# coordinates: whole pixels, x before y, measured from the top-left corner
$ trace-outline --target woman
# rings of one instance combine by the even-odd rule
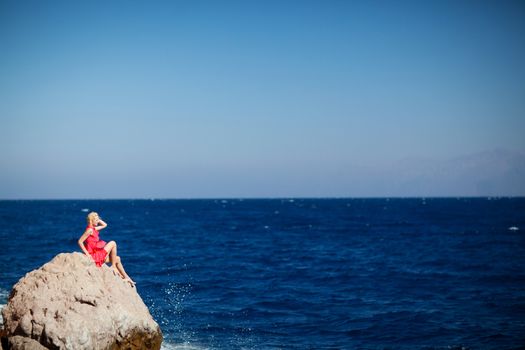
[[[82,236],[79,238],[78,243],[84,253],[92,258],[98,267],[102,266],[106,262],[110,261],[114,270],[119,275],[133,286],[136,284],[127,274],[124,269],[120,258],[117,254],[117,245],[115,241],[111,241],[107,243],[99,239],[99,230],[106,228],[107,224],[103,221],[100,218],[96,212],[90,212],[87,217],[88,226]],[[101,226],[95,226],[99,224]]]

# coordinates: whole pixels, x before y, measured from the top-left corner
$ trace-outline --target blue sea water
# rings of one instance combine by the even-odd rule
[[[128,273],[137,283],[137,289],[164,333],[163,349],[517,349],[525,346],[525,198],[300,199],[280,199],[140,200],[102,200],[0,201],[0,303],[5,304],[10,289],[24,274],[40,266],[62,252],[80,251],[76,242],[84,230],[88,211],[97,211],[109,226],[100,232],[102,240],[117,240],[119,254]]]

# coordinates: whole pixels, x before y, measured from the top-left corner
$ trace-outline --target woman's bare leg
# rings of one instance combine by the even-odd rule
[[[108,254],[111,265],[113,269],[121,278],[125,278],[125,276],[120,272],[116,263],[117,263],[117,246],[115,241],[111,241],[105,245],[104,248]]]
[[[117,254],[117,246],[116,242],[112,241],[111,241],[103,248],[108,252],[110,261],[112,265],[112,267],[121,277],[122,278],[134,285],[135,283],[127,274],[124,269],[120,258]]]
[[[116,264],[119,271],[124,277],[125,280],[130,282],[132,285],[136,283],[129,277],[125,271],[123,266],[121,262],[121,260],[119,256],[117,256],[117,259]]]

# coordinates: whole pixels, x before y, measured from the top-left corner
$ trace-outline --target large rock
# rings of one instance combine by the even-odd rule
[[[99,268],[85,255],[78,252],[72,253],[61,253],[38,269],[28,273],[15,284],[9,296],[7,305],[3,309],[4,329],[11,349],[38,349],[40,345],[49,349],[160,349],[162,338],[162,332],[134,287],[113,272],[112,268],[105,265]]]

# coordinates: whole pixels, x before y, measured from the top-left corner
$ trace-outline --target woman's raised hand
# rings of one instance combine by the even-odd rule
[[[107,227],[107,225],[102,219],[98,218],[96,224],[94,225],[102,225],[96,229],[99,229]]]

